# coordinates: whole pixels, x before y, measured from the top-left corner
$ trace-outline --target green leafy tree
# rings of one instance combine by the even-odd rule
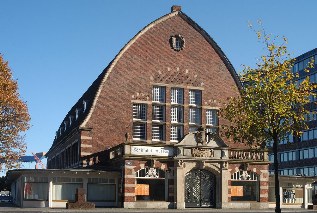
[[[229,125],[223,125],[224,131],[227,137],[235,142],[244,143],[252,147],[265,148],[268,142],[273,143],[274,163],[275,185],[276,207],[275,212],[281,212],[280,205],[279,183],[278,176],[278,165],[277,146],[281,140],[288,136],[288,134],[298,135],[302,130],[307,128],[304,115],[308,113],[306,106],[309,102],[309,96],[314,95],[313,91],[315,85],[310,84],[308,77],[301,83],[297,83],[298,74],[291,71],[295,60],[291,58],[286,46],[287,42],[286,38],[273,37],[269,35],[261,28],[257,33],[258,39],[264,44],[266,53],[262,56],[254,69],[247,66],[246,65],[241,75],[241,79],[243,86],[238,97],[231,98],[226,106],[221,113],[224,118],[231,122]],[[314,65],[311,61],[310,66]],[[307,68],[306,72],[310,71]]]
[[[25,153],[26,147],[22,133],[29,128],[30,115],[29,117],[28,109],[26,103],[21,100],[18,90],[18,85],[17,81],[12,78],[12,74],[7,62],[3,58],[0,54],[0,112],[1,110],[0,119],[0,164],[2,169],[4,165],[8,169],[13,168],[18,166],[18,158]]]

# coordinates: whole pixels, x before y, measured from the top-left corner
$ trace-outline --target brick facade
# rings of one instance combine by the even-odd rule
[[[67,129],[63,122],[51,148],[47,155],[49,168],[63,168],[63,165],[52,164],[52,159],[58,157],[60,153],[69,153],[61,148],[77,140],[79,157],[77,166],[82,167],[120,171],[123,178],[119,195],[124,207],[131,208],[138,208],[146,206],[150,208],[157,208],[154,204],[138,204],[135,189],[137,182],[136,173],[143,169],[157,169],[165,173],[164,187],[166,191],[165,200],[156,205],[163,205],[167,208],[184,208],[184,187],[186,174],[195,169],[207,171],[214,176],[215,180],[225,185],[212,186],[217,195],[211,206],[221,208],[229,205],[222,203],[230,202],[230,178],[226,176],[228,169],[235,170],[238,165],[228,164],[229,158],[228,149],[232,147],[237,148],[246,148],[240,144],[231,144],[225,138],[215,137],[214,145],[203,143],[199,146],[204,146],[197,152],[203,152],[194,157],[193,148],[198,148],[198,140],[189,130],[191,125],[189,121],[190,109],[190,101],[189,94],[190,90],[201,90],[201,126],[206,129],[206,109],[219,109],[224,106],[228,98],[239,95],[240,82],[236,73],[230,62],[212,38],[177,7],[173,7],[172,12],[151,23],[131,39],[104,71],[100,75],[69,112],[64,120],[74,118],[73,125]],[[171,140],[171,89],[176,87],[183,89],[183,127],[184,131],[183,146],[182,150],[177,148],[177,142]],[[156,103],[152,103],[152,92],[153,86],[165,86],[165,119],[161,124],[165,124],[165,132],[164,139],[159,141],[152,140],[152,108]],[[133,103],[147,104],[146,133],[146,139],[141,141],[134,141],[132,137],[133,133]],[[256,165],[250,165],[249,169],[255,170],[260,177],[261,202],[267,202],[267,185],[261,185],[267,182],[267,162],[261,162]],[[131,153],[132,146],[143,146],[160,148],[173,149],[173,155],[135,155]],[[183,47],[178,50],[172,41],[175,37],[182,37]],[[64,140],[69,136],[71,131],[76,133],[76,139]],[[220,117],[219,126],[227,122]],[[77,116],[78,109],[82,112]],[[76,150],[71,149],[69,154]]]

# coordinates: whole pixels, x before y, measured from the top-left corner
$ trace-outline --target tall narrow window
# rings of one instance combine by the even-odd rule
[[[218,121],[217,110],[213,110],[209,109],[210,110],[206,110],[206,124],[208,125],[215,126],[219,126],[217,125]]]
[[[165,87],[159,86],[153,86],[152,93],[152,101],[155,102],[165,103]]]
[[[146,104],[133,104],[133,120],[142,120],[146,121],[147,108]]]
[[[177,126],[171,126],[171,134],[170,138],[171,136],[170,140],[173,141],[180,141],[183,137],[184,136],[183,131],[183,126],[181,125]]]
[[[69,126],[73,125],[72,124],[72,117],[74,116],[69,116]]]
[[[152,120],[156,121],[160,121],[161,122],[165,121],[165,106],[161,105],[153,105],[152,110]]]
[[[207,138],[207,142],[209,142],[212,138],[214,134],[217,134],[217,128],[212,127],[208,127],[206,128]]]
[[[171,107],[171,122],[174,123],[183,123],[183,107],[179,106],[175,107]]]
[[[64,121],[64,131],[68,130],[67,129],[67,123],[68,122]]]
[[[184,93],[182,88],[171,88],[171,104],[181,104],[182,106],[183,102],[183,93]]]
[[[83,101],[83,112],[85,112],[87,108],[87,103],[84,99]]]
[[[201,125],[201,109],[199,108],[189,108],[189,123],[192,124]]]
[[[199,90],[189,90],[189,104],[192,105],[201,106],[201,91]]]
[[[146,140],[146,124],[144,123],[134,123],[133,126],[133,140]]]
[[[160,141],[164,140],[165,134],[165,125],[163,125],[153,124],[152,127],[152,139],[155,140]]]
[[[79,110],[80,109],[76,108],[75,113],[75,120],[77,120],[79,116]]]

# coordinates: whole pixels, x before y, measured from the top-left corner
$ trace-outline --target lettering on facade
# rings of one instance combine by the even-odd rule
[[[207,158],[210,157],[214,157],[214,151],[212,149],[202,148],[192,148],[192,157],[198,157],[202,158],[203,157]]]
[[[141,146],[131,146],[131,154],[136,155],[145,155],[162,156],[173,156],[173,148],[171,147],[159,147]]]
[[[264,152],[260,151],[246,151],[236,150],[232,150],[234,151],[230,151],[230,159],[237,159],[254,160],[264,160]]]

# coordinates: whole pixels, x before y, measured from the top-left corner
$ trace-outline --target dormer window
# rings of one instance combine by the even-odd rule
[[[85,112],[87,108],[87,103],[84,99],[83,101],[83,112]]]
[[[73,125],[72,124],[72,116],[69,116],[69,126]]]
[[[67,123],[68,122],[64,121],[64,131],[66,131],[67,127]]]
[[[77,107],[75,113],[75,120],[77,120],[79,115],[79,111]]]

